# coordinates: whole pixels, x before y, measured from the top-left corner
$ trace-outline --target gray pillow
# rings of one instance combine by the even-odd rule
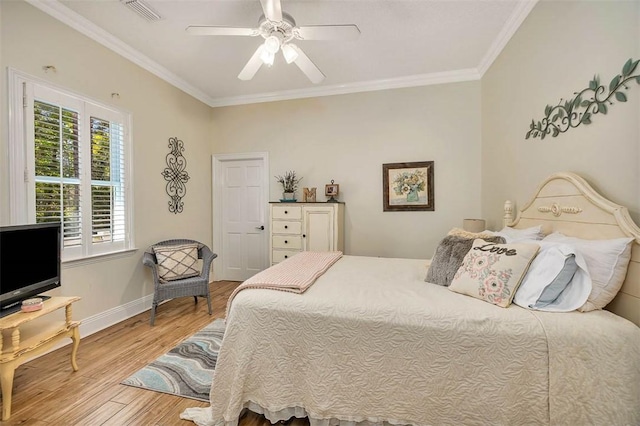
[[[436,249],[426,276],[424,281],[448,287],[451,283],[455,274],[463,262],[464,257],[472,247],[474,239],[459,237],[461,236],[448,235],[441,241]],[[505,239],[499,236],[488,238],[483,238],[485,241],[494,243],[505,244]]]
[[[573,278],[578,268],[574,254],[572,254],[565,259],[565,263],[563,268],[549,285],[547,285],[536,302],[535,304],[528,306],[531,308],[535,308],[539,309],[547,306],[554,302],[566,288]]]

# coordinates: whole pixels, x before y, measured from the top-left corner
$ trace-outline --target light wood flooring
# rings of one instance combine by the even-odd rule
[[[213,315],[208,316],[206,300],[200,298],[196,305],[192,296],[172,300],[158,307],[154,328],[149,325],[150,311],[145,312],[87,337],[82,336],[77,358],[80,371],[73,373],[70,363],[70,345],[66,346],[27,363],[16,370],[13,389],[12,417],[0,425],[58,426],[77,425],[89,426],[108,425],[113,426],[136,425],[194,425],[188,421],[180,420],[179,415],[185,408],[209,405],[206,403],[166,394],[120,385],[121,381],[169,350],[216,318],[224,317],[227,298],[239,283],[226,281],[211,283]],[[260,415],[248,413],[240,421],[241,426],[265,426],[271,423]],[[297,419],[289,424],[296,426],[308,425],[307,420]]]

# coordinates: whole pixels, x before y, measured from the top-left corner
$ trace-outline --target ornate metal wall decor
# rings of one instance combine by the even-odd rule
[[[640,74],[633,75],[640,61],[629,59],[624,65],[621,74],[615,76],[609,84],[608,91],[605,97],[606,88],[601,84],[597,74],[589,83],[589,87],[579,92],[574,92],[575,97],[565,101],[561,100],[557,106],[546,105],[545,110],[545,117],[538,121],[532,120],[529,130],[526,134],[525,139],[531,137],[544,139],[549,134],[554,137],[582,124],[591,124],[592,115],[599,114],[607,115],[609,105],[613,105],[612,98],[620,102],[627,102],[627,97],[623,90],[628,90],[627,82],[634,79],[640,85]]]
[[[182,199],[186,194],[186,188],[185,184],[189,180],[189,176],[186,170],[186,160],[182,153],[184,150],[184,142],[173,137],[169,139],[169,145],[170,151],[166,157],[167,168],[165,168],[162,174],[167,182],[166,186],[166,190],[171,199],[168,203],[169,207],[169,211],[175,214],[183,212],[183,204]]]

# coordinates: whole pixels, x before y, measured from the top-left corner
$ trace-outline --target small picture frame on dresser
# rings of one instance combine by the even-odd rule
[[[325,196],[332,197],[337,196],[339,193],[339,184],[337,184],[331,183],[333,184],[329,184],[325,185]]]

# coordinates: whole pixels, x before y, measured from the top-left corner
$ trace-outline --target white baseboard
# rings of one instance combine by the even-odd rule
[[[81,320],[81,324],[79,329],[81,340],[79,351],[82,351],[82,338],[86,337],[120,322],[151,309],[153,298],[153,294],[138,299]],[[58,349],[72,343],[71,339],[65,339],[57,343],[48,351],[40,356]]]
[[[82,322],[79,328],[81,338],[95,333],[134,316],[151,309],[153,298],[153,294],[143,297],[92,316],[82,320]]]

